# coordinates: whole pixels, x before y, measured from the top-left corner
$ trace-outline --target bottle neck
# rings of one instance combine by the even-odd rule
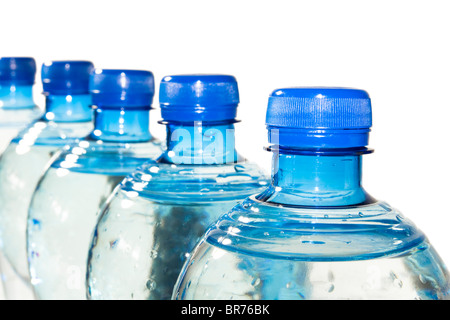
[[[167,123],[167,149],[160,159],[160,161],[174,164],[199,165],[209,165],[231,163],[240,161],[240,157],[235,150],[235,132],[234,123],[209,124],[206,122],[194,122],[190,123],[178,124]]]
[[[144,109],[110,108],[103,108],[96,107],[94,110],[94,129],[90,136],[94,139],[111,142],[144,142],[152,139],[149,129],[149,109]]]
[[[362,158],[360,154],[350,155],[331,156],[325,155],[304,155],[274,152],[273,159],[272,186],[269,193],[262,194],[261,199],[272,202],[304,206],[333,206],[352,205],[372,202],[373,200],[364,190],[361,184],[362,176]]]
[[[60,122],[84,122],[92,120],[91,97],[89,94],[81,95],[46,95],[46,112],[43,118],[49,121]]]
[[[35,103],[33,97],[33,85],[16,85],[12,84],[8,85],[0,84],[0,108],[9,109],[20,109],[31,108],[35,107]]]

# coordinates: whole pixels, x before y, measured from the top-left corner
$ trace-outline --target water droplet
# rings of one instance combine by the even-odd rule
[[[259,285],[261,281],[260,282],[260,278],[253,278],[252,282],[251,283],[252,286],[257,286]]]
[[[393,283],[394,285],[395,286],[399,288],[402,288],[403,287],[403,283],[400,279],[396,278],[398,279],[394,279]]]
[[[264,236],[269,236],[269,233],[268,232],[264,232]]]
[[[242,203],[242,207],[246,209],[250,207],[251,205],[249,202],[245,201]]]
[[[361,212],[359,212],[359,216],[362,217],[365,215]]]
[[[40,221],[36,219],[32,219],[32,222],[33,226],[36,230],[40,230],[41,228],[41,223]]]
[[[419,276],[419,280],[424,284],[427,283],[427,279],[424,275],[420,274]]]
[[[116,247],[119,241],[120,240],[116,240],[114,241],[110,241],[110,248],[113,249]]]
[[[152,279],[148,279],[146,283],[146,288],[151,291],[155,289],[156,285],[155,281]]]
[[[153,259],[157,258],[158,254],[157,250],[151,250],[150,253],[150,257]]]

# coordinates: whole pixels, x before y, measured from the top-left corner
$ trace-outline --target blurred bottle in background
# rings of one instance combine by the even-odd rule
[[[41,119],[32,123],[18,134],[11,142],[0,159],[0,240],[1,248],[6,258],[4,270],[14,270],[14,274],[8,272],[3,279],[5,287],[7,299],[33,299],[34,296],[30,287],[26,247],[26,232],[28,209],[32,195],[39,180],[52,159],[63,146],[87,135],[92,129],[92,121],[91,98],[88,90],[89,84],[89,75],[93,68],[93,64],[88,61],[56,61],[43,64],[41,74],[44,93],[46,100],[45,113]]]
[[[4,57],[0,59],[0,155],[12,140],[18,133],[22,129],[27,125],[41,116],[43,111],[35,104],[33,96],[33,87],[35,83],[36,65],[34,58],[24,57]]]
[[[163,122],[167,127],[167,150],[155,161],[149,161],[126,178],[110,199],[101,214],[93,239],[88,264],[88,299],[170,299],[173,288],[180,270],[190,251],[209,225],[223,212],[228,210],[245,197],[261,190],[268,182],[265,175],[257,165],[250,163],[235,150],[235,140],[234,127],[239,97],[236,78],[226,75],[177,75],[164,77],[160,85],[159,98]]]
[[[4,57],[0,59],[0,155],[6,148],[12,139],[18,134],[19,130],[23,129],[26,125],[40,117],[42,113],[39,107],[35,104],[33,96],[33,87],[35,83],[36,65],[34,58],[28,57]],[[0,299],[4,299],[3,283],[1,282]],[[1,267],[1,262],[4,258],[0,251],[0,269]],[[12,271],[8,271],[7,266],[5,266],[5,273]]]
[[[153,138],[149,129],[149,115],[154,93],[154,80],[152,72],[136,70],[105,70],[97,69],[91,74],[90,89],[94,111],[94,128],[88,137],[65,148],[54,161],[38,184],[30,205],[27,232],[29,268],[33,286],[38,299],[86,299],[86,264],[92,233],[97,221],[99,210],[116,186],[130,173],[146,161],[160,155],[162,151],[162,143]]]
[[[388,204],[371,197],[361,186],[362,155],[372,152],[367,146],[372,120],[371,103],[368,94],[362,90],[338,88],[287,88],[274,91],[269,99],[266,121],[271,145],[268,149],[273,153],[272,184],[260,194],[250,197],[224,215],[209,229],[184,266],[173,292],[173,299],[242,299],[265,300],[380,299],[449,299],[450,279],[446,267],[423,233],[399,212]]]

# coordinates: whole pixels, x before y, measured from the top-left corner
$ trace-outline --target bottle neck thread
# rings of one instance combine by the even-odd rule
[[[362,158],[361,154],[329,155],[312,154],[308,155],[285,152],[274,152],[273,156],[272,179],[272,184],[268,191],[262,193],[259,197],[260,200],[284,204],[304,206],[334,206],[353,205],[372,202],[373,200],[365,191],[362,186]]]
[[[89,94],[82,94],[78,95],[46,95],[46,112],[43,118],[48,121],[61,122],[84,122],[92,120],[91,97]]]
[[[150,119],[149,114],[150,109],[124,108],[105,108],[95,107],[94,112],[94,129],[91,135],[92,139],[113,142],[144,142],[152,139],[149,129],[149,123]]]
[[[35,107],[35,103],[33,97],[33,85],[16,85],[12,84],[8,85],[0,84],[0,108],[7,109],[22,109],[31,108]]]

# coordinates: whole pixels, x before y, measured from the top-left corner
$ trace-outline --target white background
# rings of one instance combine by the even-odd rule
[[[381,0],[373,1],[355,0],[273,1],[229,0],[225,1],[203,0],[166,1],[110,0],[44,0],[16,1],[0,0],[0,56],[34,56],[39,66],[46,60],[81,59],[91,60],[99,68],[123,68],[152,70],[158,83],[164,75],[188,73],[223,73],[235,75],[239,83],[241,98],[239,117],[242,121],[237,127],[239,150],[248,158],[270,169],[270,155],[261,149],[267,142],[264,122],[267,97],[274,89],[287,86],[340,86],[366,89],[372,97],[374,124],[369,145],[376,151],[364,159],[364,186],[376,198],[387,201],[416,223],[428,236],[443,259],[450,267],[450,210],[449,206],[450,192],[449,140],[450,136],[450,5],[448,0]],[[164,127],[155,123],[161,117],[158,109],[152,112],[152,133],[164,139]],[[36,94],[42,89],[38,83]]]

